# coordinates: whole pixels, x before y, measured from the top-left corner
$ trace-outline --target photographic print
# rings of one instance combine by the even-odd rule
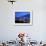
[[[27,12],[23,11],[25,12],[21,11],[19,12],[15,12],[15,24],[18,25],[30,25],[28,24],[32,25],[32,12],[29,12],[25,11]]]

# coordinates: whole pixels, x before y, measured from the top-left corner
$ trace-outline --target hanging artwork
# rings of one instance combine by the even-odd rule
[[[32,10],[31,12],[27,11],[16,11],[15,14],[15,24],[18,25],[32,25]]]

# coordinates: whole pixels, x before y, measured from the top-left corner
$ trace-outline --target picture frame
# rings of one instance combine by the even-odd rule
[[[31,25],[32,27],[33,21],[33,11],[32,10],[30,11],[16,11],[15,14],[15,25],[20,26],[30,26]],[[23,21],[22,22],[22,20],[23,20]]]

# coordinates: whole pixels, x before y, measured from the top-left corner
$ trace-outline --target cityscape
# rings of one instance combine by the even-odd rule
[[[15,23],[30,23],[30,12],[15,12]]]

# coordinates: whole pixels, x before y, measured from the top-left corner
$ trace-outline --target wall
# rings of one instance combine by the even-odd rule
[[[30,34],[32,39],[35,40],[40,41],[41,40],[45,41],[46,39],[46,35],[45,37],[46,33],[46,0],[25,0],[25,3],[24,0],[17,0],[16,3],[13,4],[13,5],[9,2],[6,0],[0,0],[0,40],[6,40],[4,41],[8,40],[12,40],[10,39],[14,40],[17,36],[18,33],[22,31],[23,32]],[[31,26],[16,26],[14,22],[15,15],[14,17],[15,10],[16,11],[20,10],[18,11],[29,10],[29,12],[32,8],[33,12],[33,25]],[[27,2],[26,3],[26,1],[27,1]]]

